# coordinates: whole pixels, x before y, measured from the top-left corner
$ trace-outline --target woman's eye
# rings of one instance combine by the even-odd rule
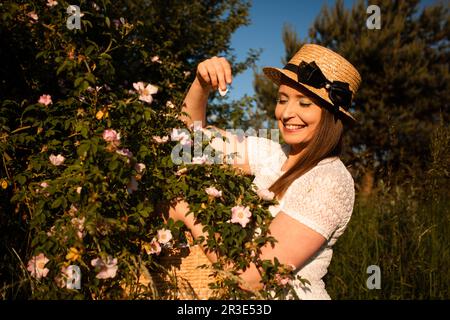
[[[278,99],[275,101],[279,104],[284,104],[288,102],[288,100],[282,99]]]
[[[312,104],[311,102],[303,101],[299,101],[299,105],[303,107],[307,107],[311,105]]]

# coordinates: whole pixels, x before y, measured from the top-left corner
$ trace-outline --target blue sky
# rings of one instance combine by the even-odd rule
[[[263,49],[257,64],[259,68],[266,66],[275,66],[282,67],[280,58],[284,56],[284,47],[281,36],[282,30],[285,23],[292,25],[301,39],[306,39],[310,27],[324,5],[334,6],[335,1],[331,0],[253,0],[250,15],[251,22],[249,26],[242,27],[237,30],[232,37],[232,45],[239,60],[244,60],[249,49]],[[251,95],[254,93],[252,84],[253,78],[253,71],[249,70],[235,77],[230,91],[228,97],[234,99],[240,98],[245,94]],[[344,0],[344,5],[350,9],[357,0]],[[432,0],[423,0],[421,4],[426,5],[437,1]],[[365,25],[365,20],[361,23]]]

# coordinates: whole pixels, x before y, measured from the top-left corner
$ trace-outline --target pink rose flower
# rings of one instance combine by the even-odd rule
[[[120,141],[120,133],[118,133],[113,129],[106,129],[103,133],[103,139],[107,142],[115,143],[117,145],[116,143]]]
[[[56,231],[56,227],[54,226],[53,225],[47,233],[46,233],[48,237],[51,237],[55,235]]]
[[[60,154],[59,153],[56,157],[54,154],[51,154],[49,158],[50,161],[53,165],[58,166],[63,164],[65,160],[65,157]]]
[[[222,191],[220,191],[214,187],[209,187],[205,189],[205,192],[209,195],[213,197],[216,197],[217,198],[222,196]]]
[[[192,164],[205,164],[207,161],[207,157],[208,156],[204,155],[200,157],[193,157],[192,160]]]
[[[113,258],[109,255],[106,260],[105,262],[102,258],[98,258],[91,260],[91,265],[94,266],[97,272],[96,278],[101,279],[115,278],[118,269],[117,262],[117,258]]]
[[[134,167],[134,168],[138,174],[142,174],[146,167],[145,164],[141,163],[136,163]]]
[[[278,213],[279,211],[280,213],[280,209],[279,205],[272,205],[268,207],[268,209],[272,216],[275,217]]]
[[[159,144],[162,144],[168,141],[169,139],[169,137],[167,136],[159,137],[161,136],[154,136],[152,137],[155,142]]]
[[[47,276],[49,269],[44,267],[45,266],[47,262],[48,264],[49,260],[43,253],[40,253],[40,254],[31,258],[28,263],[27,269],[31,274],[31,276],[35,278],[40,279]]]
[[[267,189],[262,189],[257,191],[258,196],[263,200],[270,201],[274,199],[274,193],[270,191]]]
[[[191,131],[192,129],[195,133],[195,131],[199,131],[203,129],[201,121],[194,121],[194,123],[192,123],[189,127]]]
[[[40,193],[50,185],[46,182],[43,182],[38,185],[43,189],[35,189],[36,194],[37,193]],[[46,196],[49,196],[49,193],[47,192],[42,193]]]
[[[71,205],[68,211],[69,216],[74,217],[77,215],[78,209],[77,207],[72,204]]]
[[[241,224],[242,227],[244,227],[249,223],[251,215],[252,215],[248,207],[238,206],[236,206],[231,209],[232,213],[232,218],[230,221],[233,223],[237,223]]]
[[[50,95],[46,94],[42,95],[41,95],[38,101],[38,103],[39,103],[43,104],[47,106],[51,104],[52,104],[52,100]]]
[[[159,243],[164,244],[168,243],[172,238],[172,236],[171,231],[163,228],[157,231],[157,236]]]
[[[174,128],[172,131],[171,136],[171,140],[174,141],[181,141],[179,142],[183,145],[189,145],[192,143],[190,135],[188,134],[186,130],[181,130]]]
[[[179,169],[175,174],[176,176],[180,176],[186,173],[188,170],[185,166],[184,168]]]
[[[134,155],[133,154],[129,149],[123,148],[124,149],[120,149],[116,150],[116,153],[122,156],[124,156],[128,158],[130,158]]]
[[[47,0],[47,4],[45,4],[49,7],[52,7],[57,5],[59,3],[55,0]]]
[[[151,60],[153,63],[160,63],[160,64],[163,62],[159,59],[161,58],[157,55],[156,55],[152,57]]]
[[[158,88],[157,87],[150,84],[149,83],[146,87],[143,82],[136,82],[138,83],[133,83],[133,86],[140,96],[139,95],[139,100],[149,103],[149,104],[152,103],[153,99],[152,95],[157,93],[158,92]]]
[[[143,247],[146,252],[148,255],[153,254],[159,255],[161,251],[161,247],[159,243],[156,238],[153,238],[151,242],[149,243],[144,244]]]
[[[175,106],[171,101],[167,101],[166,103],[166,107],[170,108],[171,109],[175,108]]]
[[[286,286],[289,282],[291,280],[287,277],[283,277],[279,275],[281,274],[276,274],[275,277],[276,282],[280,285],[282,286]]]
[[[39,17],[38,16],[34,11],[30,12],[26,15],[32,19],[32,23],[36,23],[37,22]]]
[[[72,224],[76,230],[78,238],[81,240],[85,235],[84,231],[85,221],[85,217],[81,218],[72,218],[71,221]]]

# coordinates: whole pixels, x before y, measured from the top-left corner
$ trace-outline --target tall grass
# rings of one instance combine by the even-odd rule
[[[359,197],[356,201],[352,218],[344,234],[337,243],[334,250],[334,256],[326,278],[327,290],[333,299],[450,299],[450,227],[450,128],[442,123],[433,133],[430,148],[430,166],[426,172],[418,171],[404,183],[393,186],[381,181],[373,194],[365,198]],[[378,265],[381,270],[381,289],[368,290],[366,283],[368,276],[367,267],[371,265]]]
[[[328,293],[335,299],[450,299],[450,275],[448,271],[450,264],[450,224],[449,207],[450,203],[449,199],[419,203],[409,199],[407,194],[399,192],[399,198],[393,203],[386,202],[386,198],[379,195],[373,196],[369,199],[359,199],[356,204],[352,219],[345,234],[341,237],[335,247],[335,252],[326,280]],[[368,276],[367,267],[371,265],[378,265],[381,270],[381,289],[368,290],[366,283]]]

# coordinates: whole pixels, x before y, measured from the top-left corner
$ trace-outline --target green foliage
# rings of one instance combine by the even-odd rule
[[[450,280],[449,275],[443,267],[450,264],[449,233],[450,222],[448,189],[438,198],[432,197],[428,189],[420,189],[411,185],[405,185],[401,187],[389,187],[385,185],[383,191],[365,198],[359,198],[355,205],[353,216],[346,231],[336,244],[332,261],[325,279],[327,290],[333,299],[426,299],[448,299],[450,295],[448,284]],[[365,284],[369,275],[366,268],[371,265],[379,265],[381,273],[381,289],[369,290]]]
[[[221,258],[215,266],[217,273],[232,262],[234,275],[252,261],[266,271],[264,277],[268,287],[276,289],[276,275],[293,276],[281,266],[261,262],[258,253],[263,244],[274,241],[267,233],[271,217],[267,208],[274,202],[261,202],[251,187],[251,178],[239,175],[227,165],[175,165],[170,154],[179,141],[158,142],[155,137],[171,136],[172,128],[183,128],[183,123],[178,120],[183,95],[193,76],[192,71],[200,60],[215,54],[228,53],[231,33],[240,25],[247,23],[248,3],[243,1],[216,1],[207,5],[204,1],[104,1],[81,1],[81,29],[69,30],[66,26],[68,1],[60,1],[54,6],[48,6],[42,1],[5,1],[0,6],[0,34],[2,66],[0,70],[0,151],[2,155],[0,215],[2,264],[0,268],[3,298],[63,299],[119,299],[156,298],[155,288],[138,283],[141,275],[157,271],[158,255],[151,252],[156,240],[160,242],[163,251],[186,242],[184,225],[163,219],[162,208],[175,198],[182,197],[190,203],[192,211],[211,236],[207,247],[218,252]],[[213,284],[218,290],[218,297],[285,297],[289,289],[251,293],[241,290],[235,278],[226,277]],[[245,228],[229,222],[232,207],[239,204],[250,207],[253,219]],[[81,290],[64,289],[63,272],[70,265],[78,265],[82,274]],[[45,254],[48,273],[38,280],[27,270],[30,259],[40,254]],[[224,193],[222,198],[213,200],[207,197],[205,187],[219,187]],[[174,238],[166,246],[157,236],[162,229],[170,230]],[[237,71],[242,71],[251,60],[235,64]],[[261,234],[254,236],[257,228],[261,228]],[[183,175],[179,170],[184,168],[188,171]]]

